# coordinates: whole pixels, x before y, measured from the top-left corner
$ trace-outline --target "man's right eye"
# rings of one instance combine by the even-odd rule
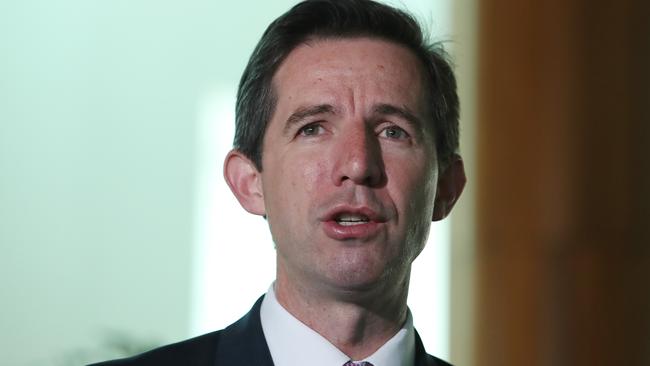
[[[323,132],[323,128],[320,124],[316,123],[312,123],[301,127],[297,135],[306,136],[315,136],[320,134]]]

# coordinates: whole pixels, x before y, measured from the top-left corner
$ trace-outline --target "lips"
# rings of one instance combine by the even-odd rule
[[[385,217],[376,211],[368,207],[357,207],[341,206],[333,209],[326,214],[322,219],[324,231],[327,236],[335,240],[366,239],[374,237],[381,229],[386,221]]]
[[[339,205],[327,211],[321,218],[321,221],[357,221],[380,222],[385,222],[386,220],[385,216],[376,210],[366,206],[359,206],[357,207],[345,205]]]

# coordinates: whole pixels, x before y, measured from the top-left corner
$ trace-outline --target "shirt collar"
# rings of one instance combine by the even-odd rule
[[[307,364],[314,366],[334,366],[342,365],[350,359],[326,339],[293,316],[278,302],[272,284],[263,300],[260,313],[262,328],[275,366],[295,366]],[[375,366],[413,366],[415,356],[415,339],[412,316],[408,310],[407,318],[401,329],[372,355],[363,360],[354,360],[371,362]]]

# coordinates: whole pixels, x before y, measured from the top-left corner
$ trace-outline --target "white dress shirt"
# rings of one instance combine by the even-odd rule
[[[326,339],[293,316],[278,302],[272,285],[263,300],[260,312],[262,329],[275,366],[301,366],[307,364],[311,366],[341,366],[351,359]],[[356,361],[366,361],[371,363],[375,366],[413,366],[415,358],[415,339],[412,316],[409,310],[404,324],[400,330],[374,353],[365,359]]]

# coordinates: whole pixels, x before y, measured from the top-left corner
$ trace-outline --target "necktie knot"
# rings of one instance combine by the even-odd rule
[[[369,362],[363,361],[359,362],[349,361],[342,366],[374,366]]]

